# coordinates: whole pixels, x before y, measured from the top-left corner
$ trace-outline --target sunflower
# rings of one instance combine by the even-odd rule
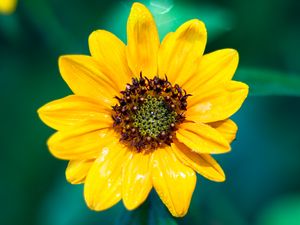
[[[127,46],[111,33],[104,30],[94,31],[89,38],[89,45],[91,56],[81,55],[68,55],[59,57],[59,67],[61,75],[74,94],[51,102],[38,109],[38,114],[43,122],[58,131],[47,140],[50,151],[57,158],[69,161],[66,171],[66,179],[73,184],[84,183],[84,196],[89,209],[100,211],[111,207],[122,199],[127,210],[133,210],[143,203],[153,187],[173,216],[180,217],[187,213],[196,183],[196,172],[211,180],[220,182],[225,180],[224,172],[211,155],[230,152],[230,144],[235,138],[237,127],[235,123],[228,118],[238,110],[248,94],[248,86],[242,82],[231,81],[238,64],[238,52],[232,49],[224,49],[203,55],[207,37],[205,25],[196,18],[183,24],[174,32],[169,33],[160,44],[156,25],[150,12],[145,6],[134,2],[127,23]]]
[[[14,12],[17,4],[17,0],[0,0],[0,13],[5,14],[10,14]]]

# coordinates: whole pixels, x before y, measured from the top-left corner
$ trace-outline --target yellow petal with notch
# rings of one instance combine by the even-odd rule
[[[172,151],[170,147],[167,147],[163,149],[158,149],[153,152],[152,170],[152,178],[154,187],[159,196],[163,202],[168,208],[171,214],[176,217],[183,217],[187,213],[190,203],[191,199],[196,183],[196,176],[194,171],[180,162]]]
[[[102,121],[106,124],[109,120],[111,108],[104,103],[102,104],[90,98],[81,96],[71,95],[60,99],[56,100],[49,103],[41,107],[38,111],[39,116],[43,122],[54,129],[58,130],[62,130],[69,129],[81,123],[89,123],[89,121],[94,120]]]
[[[96,158],[100,153],[101,148],[105,146],[109,143],[114,141],[118,141],[118,137],[116,136],[114,132],[111,128],[107,129],[101,129],[101,123],[98,125],[96,120],[92,124],[88,124],[79,126],[68,130],[59,131],[50,137],[47,143],[50,151],[54,156],[61,159],[72,160],[87,159]]]
[[[94,162],[94,159],[90,159],[92,160],[73,160],[69,162],[65,173],[66,177],[67,180],[72,184],[79,184],[84,183],[86,177],[89,170]]]
[[[187,22],[182,25],[173,33],[167,35],[159,49],[158,60],[159,75],[163,78],[166,74],[168,78],[172,83],[176,83],[180,85],[184,84],[196,72],[199,61],[204,51],[206,43],[207,37],[206,29],[204,23],[199,20],[195,19]]]
[[[241,82],[231,81],[226,83],[212,89],[206,89],[201,90],[192,96],[187,99],[188,103],[188,108],[186,114],[186,119],[200,123],[201,122],[207,123],[212,122],[223,120],[228,118],[236,112],[241,106],[248,94],[248,86]]]
[[[219,121],[211,123],[208,124],[217,130],[217,131],[221,133],[226,140],[230,143],[235,139],[238,128],[236,124],[232,120],[228,119],[226,120]]]
[[[73,92],[77,95],[93,98],[101,102],[105,102],[110,105],[114,105],[117,101],[113,98],[120,92],[116,86],[111,79],[107,76],[101,71],[101,67],[96,60],[89,56],[79,55],[68,55],[66,56],[61,56],[59,59],[59,66],[60,72],[63,78]]]
[[[101,149],[101,153],[94,163],[87,176],[84,187],[84,194],[85,200],[90,209],[97,211],[104,210],[114,205],[121,200],[122,194],[121,186],[122,182],[122,172],[123,166],[127,163],[131,156],[131,152],[126,150],[120,143],[116,142]]]
[[[200,154],[219,154],[224,153],[230,151],[230,146],[227,140],[217,131],[213,128],[208,125],[199,123],[192,123],[186,122],[188,123],[182,123],[179,128],[176,134],[177,139],[191,149],[191,150]]]
[[[175,154],[180,161],[186,165],[190,167],[197,172],[208,179],[218,182],[221,182],[225,180],[225,175],[222,169],[216,161],[208,154],[199,154],[192,151],[186,146],[178,141],[177,141],[172,144],[172,149]]]
[[[150,159],[151,159],[151,153],[146,154],[142,153],[134,153],[128,164],[124,167],[123,171],[122,192],[122,196],[125,207],[129,210],[133,210],[145,201],[152,187]]]
[[[133,76],[139,76],[141,72],[145,76],[149,78],[157,75],[157,57],[159,45],[159,38],[157,28],[153,17],[150,12],[143,4],[139,3],[134,3],[131,10],[127,23],[127,46],[126,50],[128,63],[131,70],[133,72]]]
[[[107,31],[103,30],[98,30],[93,32],[89,37],[89,46],[92,57],[96,59],[99,64],[101,68],[101,71],[105,74],[115,83],[119,90],[123,90],[126,84],[131,81],[132,73],[128,66],[125,49],[125,44],[118,38],[113,34]]]
[[[221,49],[223,50],[218,50],[208,54],[205,54],[201,59],[195,75],[191,77],[183,86],[186,91],[192,95],[199,90],[199,87],[208,87],[208,86],[212,88],[217,86],[221,83],[227,82],[231,80],[235,72],[238,65],[239,58],[237,50],[232,49]]]

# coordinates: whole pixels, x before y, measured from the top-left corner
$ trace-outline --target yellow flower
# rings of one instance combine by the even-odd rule
[[[79,55],[61,56],[59,60],[60,73],[74,94],[46,104],[37,111],[43,122],[58,131],[47,141],[52,154],[58,158],[70,161],[66,170],[66,179],[73,184],[84,183],[84,195],[87,205],[92,209],[98,211],[104,210],[114,205],[122,199],[126,208],[130,210],[134,209],[144,202],[153,186],[173,216],[181,217],[187,213],[196,182],[196,172],[211,180],[220,182],[225,180],[224,172],[211,155],[230,152],[230,144],[236,136],[237,125],[228,118],[238,110],[248,94],[248,86],[242,82],[231,81],[238,64],[238,53],[232,49],[224,49],[203,55],[207,37],[205,26],[201,21],[194,19],[183,24],[174,32],[169,33],[160,44],[157,28],[151,14],[145,6],[139,3],[134,3],[129,16],[127,26],[127,46],[109,31],[97,30],[89,36],[89,45],[91,56]]]
[[[5,14],[10,14],[14,12],[16,7],[17,1],[18,0],[0,0],[0,13]]]

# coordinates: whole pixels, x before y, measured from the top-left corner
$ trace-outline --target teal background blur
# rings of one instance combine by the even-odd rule
[[[240,64],[235,79],[244,81],[250,85],[250,95],[241,109],[233,118],[239,126],[239,131],[230,153],[216,157],[226,172],[227,178],[226,183],[213,183],[199,176],[188,215],[181,219],[172,219],[155,194],[138,210],[131,212],[126,211],[121,203],[107,211],[97,213],[89,210],[84,203],[81,186],[74,186],[67,183],[64,176],[64,172],[67,162],[58,160],[51,156],[46,147],[46,139],[54,132],[39,120],[36,111],[42,105],[52,100],[63,97],[71,92],[58,74],[57,57],[63,54],[88,54],[87,38],[92,31],[98,29],[106,29],[116,34],[126,42],[126,22],[132,1],[28,0],[21,1],[12,15],[0,15],[0,90],[1,146],[0,225],[76,225],[117,224],[170,224],[231,225],[300,225],[300,219],[300,75],[300,17],[299,13],[300,3],[296,0],[258,0],[248,1],[232,0],[208,1],[160,0],[143,1],[153,13],[156,19],[161,37],[169,31],[174,31],[178,25],[188,19],[199,18],[205,22],[208,30],[208,43],[206,52],[228,47],[237,49],[240,54]]]

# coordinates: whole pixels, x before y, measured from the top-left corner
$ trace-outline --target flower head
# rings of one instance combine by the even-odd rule
[[[103,30],[97,30],[90,35],[89,42],[91,56],[77,55],[62,56],[59,60],[60,73],[74,94],[47,104],[40,108],[38,112],[43,122],[58,131],[47,141],[52,154],[58,158],[70,161],[66,171],[67,180],[73,184],[84,183],[84,194],[87,205],[92,209],[99,211],[111,207],[122,199],[126,208],[130,210],[134,209],[144,202],[153,186],[173,216],[184,216],[187,212],[196,183],[196,172],[211,180],[220,182],[225,180],[224,172],[211,155],[230,152],[230,144],[235,138],[237,127],[233,121],[228,118],[238,110],[248,94],[248,85],[231,80],[238,65],[238,53],[232,49],[224,49],[203,55],[207,37],[205,26],[202,22],[196,19],[188,21],[182,25],[174,32],[169,33],[160,44],[156,26],[151,14],[145,6],[139,3],[134,3],[129,16],[127,26],[127,46],[111,33]]]

